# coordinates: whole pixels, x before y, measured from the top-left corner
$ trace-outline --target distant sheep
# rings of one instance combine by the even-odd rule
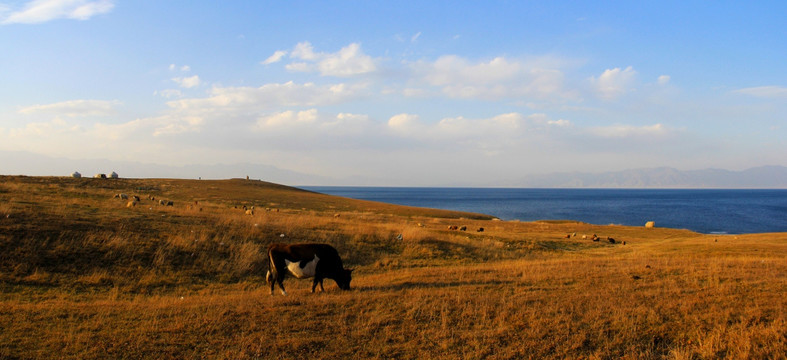
[[[115,172],[114,171],[110,174],[110,178],[114,179],[118,179],[119,177],[119,175]]]
[[[94,178],[105,179],[107,178],[106,174],[100,173],[98,174],[97,174],[93,176]]]
[[[655,226],[655,222],[653,221],[648,221],[647,223],[646,221],[645,228],[654,228]]]
[[[81,173],[75,171],[75,172],[70,175],[74,178],[80,178],[82,177]]]

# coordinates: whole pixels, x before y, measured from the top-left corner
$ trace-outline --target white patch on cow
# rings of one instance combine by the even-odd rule
[[[316,267],[319,260],[320,260],[315,253],[315,256],[313,260],[308,262],[305,267],[301,268],[300,263],[302,262],[292,262],[286,259],[285,258],[285,263],[288,270],[292,275],[299,279],[308,278],[314,277],[316,273]]]

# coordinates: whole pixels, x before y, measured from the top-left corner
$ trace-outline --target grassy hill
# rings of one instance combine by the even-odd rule
[[[787,234],[703,235],[683,230],[593,225],[570,221],[520,222],[498,221],[486,215],[399,206],[340,198],[254,180],[102,179],[0,176],[0,358],[420,358],[783,358],[787,350],[787,299]],[[310,294],[310,281],[286,280],[289,296],[269,295],[263,278],[267,267],[265,247],[272,242],[323,242],[335,245],[348,267],[354,267],[353,291],[343,292],[327,280],[325,293]],[[133,206],[115,194],[140,197]],[[596,242],[581,237],[595,234],[605,240]],[[448,230],[449,225],[466,226],[469,231]],[[159,205],[159,200],[173,201],[173,206]]]

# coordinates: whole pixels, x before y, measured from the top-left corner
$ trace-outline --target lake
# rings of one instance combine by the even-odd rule
[[[787,190],[769,190],[669,189],[527,189],[505,188],[453,188],[309,186],[300,188],[331,195],[403,205],[481,213],[495,216],[503,220],[533,221],[538,220],[575,220],[599,225],[614,224],[634,226],[642,226],[648,221],[655,221],[656,226],[691,230],[702,233],[739,234],[744,233],[787,232]]]

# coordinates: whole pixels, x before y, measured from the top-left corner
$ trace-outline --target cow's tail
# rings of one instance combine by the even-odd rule
[[[266,274],[266,281],[269,285],[273,286],[273,282],[275,282],[278,277],[278,273],[276,269],[276,267],[273,260],[272,249],[268,249],[269,270]]]

